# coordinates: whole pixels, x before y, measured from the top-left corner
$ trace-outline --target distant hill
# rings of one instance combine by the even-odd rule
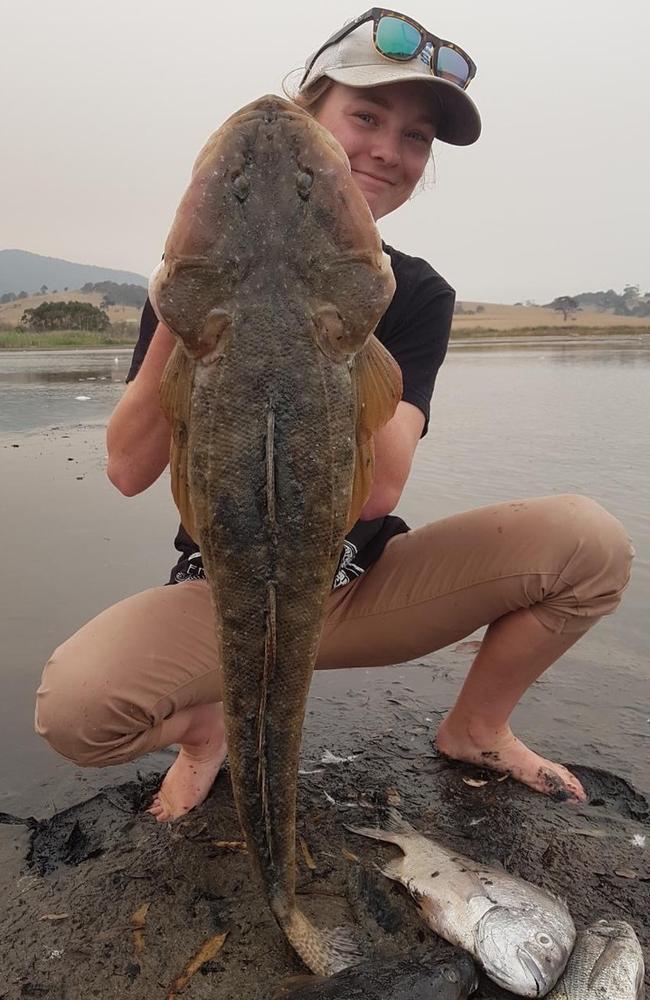
[[[146,287],[148,280],[145,276],[132,272],[70,262],[60,259],[48,257],[22,250],[8,249],[0,251],[0,293],[25,291],[30,294],[39,291],[44,284],[49,290],[78,289],[88,282],[95,283],[105,281],[136,284]]]

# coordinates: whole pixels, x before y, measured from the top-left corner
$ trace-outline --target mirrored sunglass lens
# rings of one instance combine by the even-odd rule
[[[400,19],[388,16],[383,16],[379,20],[376,37],[376,43],[379,50],[382,54],[396,59],[411,59],[420,44],[421,38],[420,32],[410,24]]]
[[[437,75],[442,78],[450,81],[464,88],[468,81],[470,73],[470,68],[465,58],[453,49],[442,46],[438,52],[437,69]]]

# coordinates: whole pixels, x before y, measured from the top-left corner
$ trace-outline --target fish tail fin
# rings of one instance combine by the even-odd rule
[[[387,818],[384,826],[375,828],[363,827],[355,827],[344,824],[347,829],[356,834],[374,839],[393,843],[405,850],[405,841],[415,836],[421,836],[401,815],[397,810],[391,808],[387,813]]]
[[[330,930],[318,929],[299,909],[293,909],[282,927],[291,945],[301,958],[307,967],[319,976],[330,976],[348,967],[359,963],[364,958],[350,928],[340,927]]]
[[[414,835],[421,836],[410,823],[404,819],[400,813],[393,806],[387,810],[387,818],[385,824],[385,829],[391,832],[410,836]]]

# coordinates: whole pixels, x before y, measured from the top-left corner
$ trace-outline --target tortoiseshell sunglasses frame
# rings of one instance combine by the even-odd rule
[[[299,85],[299,90],[303,86],[317,59],[327,48],[336,43],[367,21],[373,20],[373,43],[378,53],[389,60],[400,62],[407,62],[418,57],[429,42],[433,46],[430,59],[430,68],[433,75],[441,79],[448,79],[438,72],[438,54],[441,48],[448,48],[456,52],[466,61],[469,71],[468,77],[463,85],[450,81],[461,89],[466,90],[477,71],[475,63],[461,47],[452,42],[440,38],[429,32],[417,22],[408,16],[392,10],[381,8],[371,8],[335,33],[319,48],[309,61]],[[413,54],[404,59],[381,52],[376,42],[379,21],[386,16],[404,21],[420,33],[420,43]]]

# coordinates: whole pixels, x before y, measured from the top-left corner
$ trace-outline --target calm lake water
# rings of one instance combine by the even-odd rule
[[[131,350],[109,349],[19,352],[15,351],[0,351],[0,434],[30,431],[44,427],[105,420],[122,392],[131,357]]]
[[[580,759],[612,768],[644,784],[650,749],[650,709],[647,692],[650,627],[650,449],[648,445],[648,401],[650,397],[650,336],[576,343],[572,341],[456,343],[438,375],[429,433],[421,444],[398,512],[414,527],[458,511],[501,500],[569,491],[591,495],[623,521],[637,550],[632,582],[619,611],[596,628],[569,654],[569,670],[559,666],[527,696],[522,718],[546,753],[582,753]],[[13,551],[23,570],[7,582],[3,597],[9,633],[3,670],[7,711],[2,727],[12,751],[21,754],[24,783],[15,781],[16,767],[5,759],[0,769],[16,802],[37,771],[42,778],[70,773],[70,766],[59,761],[32,736],[30,713],[41,664],[53,644],[108,602],[147,585],[164,582],[161,568],[172,564],[173,511],[169,510],[168,484],[162,484],[135,501],[116,498],[101,475],[98,450],[92,490],[81,500],[81,490],[91,490],[91,474],[72,475],[61,503],[77,505],[54,513],[49,537],[73,556],[61,569],[54,593],[32,552],[15,535],[17,526],[25,531],[30,514],[25,512],[22,525],[4,523],[1,539],[6,559]],[[0,352],[0,437],[9,451],[40,427],[103,424],[123,390],[131,352],[116,349],[28,353]],[[447,688],[439,677],[434,693],[438,705],[451,705],[459,678],[455,674]],[[133,553],[154,521],[161,532],[138,562]],[[70,432],[70,471],[82,454],[80,428]],[[8,504],[23,513],[20,484],[12,483]],[[76,532],[74,550],[60,541],[65,531]],[[315,680],[324,689],[341,682],[332,677]],[[32,599],[27,602],[17,586],[21,578]],[[114,544],[128,530],[133,542]],[[101,519],[83,522],[89,510]],[[81,557],[87,549],[93,568]]]

